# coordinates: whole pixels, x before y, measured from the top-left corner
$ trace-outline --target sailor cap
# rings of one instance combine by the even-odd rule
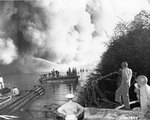
[[[66,98],[73,98],[76,97],[72,94],[68,94],[67,93]]]

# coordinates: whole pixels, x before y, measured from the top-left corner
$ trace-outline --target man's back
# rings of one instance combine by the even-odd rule
[[[130,87],[130,84],[132,76],[132,70],[128,68],[124,68],[123,70],[122,68],[122,84],[125,85],[129,85]]]
[[[13,88],[13,90],[12,91],[14,96],[19,94],[19,89],[17,88]]]
[[[143,112],[146,113],[147,110],[148,112],[148,106],[150,106],[150,86],[146,84],[141,87],[140,88],[140,101],[141,107]]]
[[[78,110],[80,109],[84,109],[82,106],[75,102],[71,101],[70,101],[66,103],[59,108],[58,111],[62,111],[62,110],[66,112],[68,114],[77,114]]]
[[[0,78],[0,82],[3,82],[3,78],[1,76]]]
[[[2,89],[6,86],[4,86],[3,77],[1,75],[0,80],[0,89]]]

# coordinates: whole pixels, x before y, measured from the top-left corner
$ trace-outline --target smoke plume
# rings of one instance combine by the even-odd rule
[[[26,66],[27,70],[33,68],[34,70],[36,66],[35,59],[36,57],[33,56],[39,56],[43,57],[43,54],[45,54],[49,51],[46,45],[48,39],[47,36],[47,32],[49,28],[49,21],[48,19],[46,10],[42,7],[38,1],[0,1],[0,29],[1,33],[0,42],[0,51],[1,55],[0,56],[0,60],[1,64],[13,64],[14,67],[20,68],[20,66]],[[48,59],[51,59],[50,55]],[[40,66],[40,61],[39,63],[39,68]],[[26,70],[22,70],[25,71],[27,71]]]
[[[138,4],[136,0],[131,1],[129,0],[121,4],[120,0],[32,0],[34,1],[24,0],[20,1],[16,0],[12,0],[10,1],[0,1],[0,72],[9,70],[19,72],[28,72],[49,70],[56,67],[58,69],[67,68],[65,67],[73,66],[77,67],[91,65],[95,65],[100,58],[100,56],[106,49],[104,42],[108,41],[108,36],[112,34],[113,29],[119,20],[120,19],[128,20],[136,14],[142,9],[150,7],[147,0],[138,0],[139,2]],[[133,4],[136,4],[136,9],[133,9]]]
[[[0,49],[1,47],[0,54],[0,63],[3,64],[8,64],[12,62],[13,60],[17,58],[17,51],[15,45],[14,45],[12,40],[8,38],[9,39],[0,38]]]

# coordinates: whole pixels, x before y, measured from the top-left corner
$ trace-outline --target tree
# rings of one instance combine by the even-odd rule
[[[115,90],[117,89],[117,85],[114,85],[113,81],[111,80],[116,79],[116,81],[118,76],[111,76],[109,81],[106,80],[107,78],[103,80],[99,80],[97,83],[97,79],[108,74],[119,70],[121,63],[124,61],[128,62],[130,68],[136,73],[146,75],[149,79],[150,77],[150,26],[150,13],[146,11],[142,11],[137,15],[136,15],[133,21],[129,22],[120,22],[116,27],[114,32],[114,36],[111,39],[107,45],[107,49],[105,53],[104,52],[99,63],[98,64],[96,70],[95,68],[96,73],[91,75],[87,84],[82,90],[79,98],[83,98],[81,99],[85,106],[91,106],[94,104],[99,107],[101,107],[102,103],[108,103],[103,105],[103,107],[107,107],[105,106],[108,105],[112,107],[115,105],[108,100],[114,101]],[[130,99],[135,99],[135,94],[133,91],[133,85],[130,90],[131,95]]]
[[[146,11],[142,11],[137,15],[136,15],[133,21],[126,23],[128,22],[120,22],[116,27],[114,32],[114,36],[113,36],[108,44],[108,48],[106,52],[103,55],[97,67],[98,72],[99,72],[103,75],[107,74],[111,72],[118,71],[118,70],[120,67],[121,62],[125,61],[129,63],[129,66],[131,69],[139,74],[143,74],[149,77],[150,77],[150,61],[149,63],[150,57],[150,13]]]

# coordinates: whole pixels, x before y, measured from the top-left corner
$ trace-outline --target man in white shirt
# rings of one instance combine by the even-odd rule
[[[0,89],[3,89],[5,87],[4,84],[2,76],[0,74]]]
[[[128,63],[126,62],[122,62],[121,66],[122,68],[122,73],[121,78],[122,78],[120,87],[116,90],[115,97],[115,101],[121,103],[122,103],[121,98],[122,97],[123,98],[123,102],[125,107],[125,109],[130,109],[129,100],[130,102],[129,97],[129,91],[132,75],[132,70],[128,68]]]
[[[15,96],[19,95],[19,89],[18,88],[14,86],[12,90],[12,95]]]
[[[141,110],[145,115],[147,113],[150,108],[150,86],[147,84],[148,80],[146,76],[142,75],[141,75],[139,76],[138,76],[136,80],[138,84],[140,92],[140,98]]]
[[[74,95],[72,94],[67,94],[66,97],[68,100],[68,102],[63,105],[62,106],[58,108],[58,112],[64,116],[65,118],[65,120],[77,120],[79,115],[83,113],[84,109],[82,106],[75,102],[73,102]]]

